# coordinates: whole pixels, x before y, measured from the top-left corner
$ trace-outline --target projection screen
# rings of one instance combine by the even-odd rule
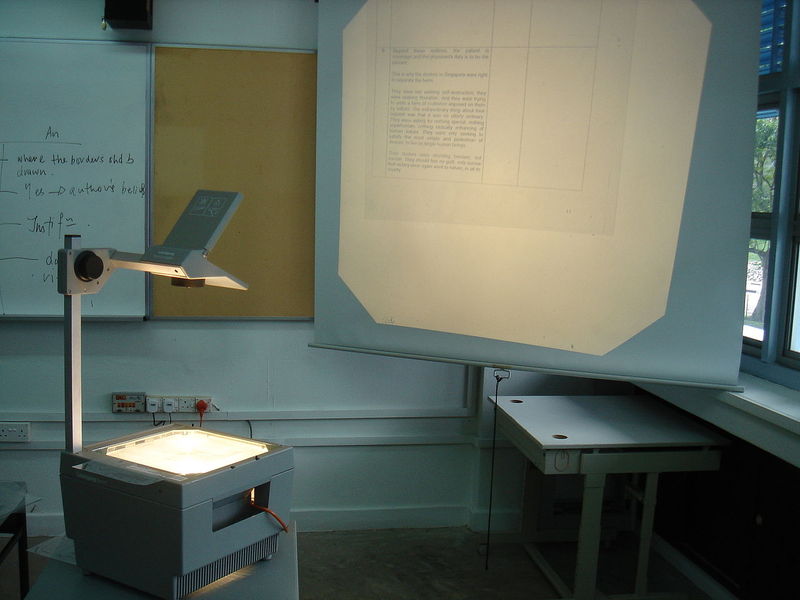
[[[354,0],[319,5],[317,248],[315,345],[353,350],[598,377],[728,387],[736,386],[740,348],[756,86],[758,2],[748,1],[693,0]]]

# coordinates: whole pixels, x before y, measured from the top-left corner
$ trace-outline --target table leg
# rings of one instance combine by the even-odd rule
[[[27,524],[26,516],[23,512],[21,516],[20,536],[17,541],[18,549],[18,563],[20,582],[20,597],[23,598],[29,593],[29,575],[28,552]]]
[[[644,595],[647,591],[647,580],[652,533],[657,493],[658,473],[647,473],[644,494],[642,501],[642,511],[640,527],[640,534],[635,589],[636,595]]]
[[[584,483],[581,518],[579,532],[574,587],[574,600],[590,600],[595,597],[597,569],[605,477],[605,473],[589,473],[584,476]]]
[[[20,593],[20,597],[24,598],[27,594],[29,590],[28,556],[27,551],[27,531],[26,516],[24,512],[14,512],[7,516],[7,517],[0,526],[0,531],[12,534],[10,539],[8,540],[0,551],[0,563],[6,558],[16,543],[18,552],[18,562]]]

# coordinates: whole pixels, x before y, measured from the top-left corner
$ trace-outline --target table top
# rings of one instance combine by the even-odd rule
[[[271,560],[258,562],[241,569],[186,596],[185,600],[221,600],[266,599],[296,600],[299,595],[295,525],[291,523],[289,534],[283,535],[279,543],[279,549]],[[69,564],[54,559],[49,561],[28,594],[25,600],[106,600],[110,598],[117,600],[154,600],[154,596],[94,575],[84,575],[82,570],[73,564]]]
[[[663,447],[701,447],[726,445],[725,439],[665,402],[650,396],[633,395],[625,396],[499,396],[498,410],[520,427],[545,450]]]

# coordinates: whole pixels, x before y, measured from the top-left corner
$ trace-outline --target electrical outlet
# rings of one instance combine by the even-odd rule
[[[26,422],[0,422],[0,442],[28,442],[30,435],[30,423]]]
[[[195,403],[194,397],[176,397],[175,400],[176,412],[196,412]]]
[[[147,396],[145,402],[146,408],[146,412],[151,413],[161,412],[162,402],[162,397],[156,396]]]

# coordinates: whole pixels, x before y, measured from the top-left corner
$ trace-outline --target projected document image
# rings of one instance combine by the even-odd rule
[[[342,181],[339,273],[376,322],[458,333],[597,354],[607,352],[664,315],[689,168],[710,32],[709,22],[691,0],[368,0],[343,31]],[[515,291],[507,306],[484,305],[485,287],[500,274],[502,283]]]
[[[440,179],[480,183],[482,176],[487,110],[489,66],[492,51],[488,48],[393,48],[381,49],[381,54],[388,54],[390,82],[387,111],[382,111],[377,129],[386,131],[385,156],[378,156],[373,168],[373,175],[413,178]]]
[[[367,212],[372,217],[482,224],[486,205],[501,199],[502,207],[513,213],[515,226],[608,233],[613,227],[630,68],[634,12],[613,4],[601,12],[601,2],[576,3],[468,2],[467,10],[449,3],[375,3],[371,15],[369,5],[365,6],[366,20],[374,22],[374,81],[367,81],[366,131],[368,172],[374,177],[367,194]],[[457,186],[457,195],[440,193],[433,184],[425,187],[440,197],[433,203],[412,200],[422,181],[473,184]],[[418,20],[441,25],[429,31],[420,28]]]

